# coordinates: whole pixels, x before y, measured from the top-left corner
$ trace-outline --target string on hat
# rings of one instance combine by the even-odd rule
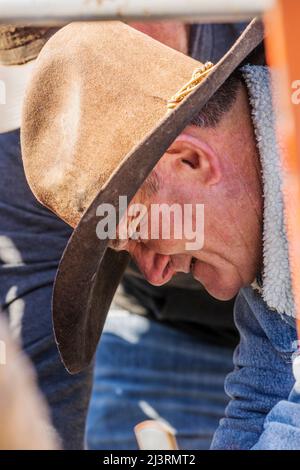
[[[192,92],[203,80],[207,76],[214,66],[213,62],[206,62],[206,63],[197,68],[193,73],[191,80],[186,84],[173,96],[169,99],[167,105],[168,109],[172,109],[176,108],[178,104],[182,102],[184,98]]]

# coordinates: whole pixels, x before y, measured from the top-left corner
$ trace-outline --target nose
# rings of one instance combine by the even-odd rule
[[[163,255],[155,252],[146,247],[142,244],[138,244],[134,250],[131,254],[143,275],[144,275],[147,281],[156,286],[160,286],[166,283],[171,279],[175,272],[171,264],[171,260],[169,255]]]

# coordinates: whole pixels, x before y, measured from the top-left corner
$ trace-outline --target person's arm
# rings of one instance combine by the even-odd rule
[[[291,359],[297,337],[295,328],[282,319],[278,313],[269,310],[258,294],[250,288],[242,291],[237,299],[235,309],[235,319],[240,335],[240,342],[234,354],[234,370],[226,379],[226,391],[231,400],[216,432],[212,444],[211,449],[252,449],[255,445],[264,448],[267,444],[264,438],[264,433],[270,433],[270,427],[274,429],[275,423],[271,424],[275,417],[281,402],[287,400],[295,382],[293,375]],[[296,404],[297,410],[300,415],[300,404]],[[298,445],[300,449],[300,435],[298,435]],[[290,418],[286,416],[284,422],[287,423]],[[300,430],[300,420],[298,424]],[[265,438],[269,439],[266,434]]]
[[[252,450],[300,450],[300,355],[294,362],[294,374],[296,381],[296,383],[290,395],[288,400],[282,400],[271,410],[264,422],[264,430],[257,443],[252,448]]]
[[[19,65],[24,64],[32,60],[36,59],[40,51],[49,38],[58,30],[58,28],[48,27],[40,27],[20,25],[17,26],[8,24],[9,25],[0,25],[0,65],[5,66]]]

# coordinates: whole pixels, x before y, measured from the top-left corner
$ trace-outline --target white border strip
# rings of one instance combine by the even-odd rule
[[[155,17],[168,18],[190,18],[199,17],[203,20],[213,19],[220,20],[230,17],[234,20],[238,18],[250,18],[259,15],[273,6],[274,0],[179,0],[64,0],[0,0],[0,23],[17,22],[23,20],[37,22],[49,22],[66,20],[122,18],[140,18],[147,19]]]

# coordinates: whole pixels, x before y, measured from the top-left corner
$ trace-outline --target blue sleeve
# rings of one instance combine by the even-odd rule
[[[295,327],[274,311],[269,310],[259,295],[250,288],[242,290],[237,299],[235,307],[235,321],[240,334],[240,342],[234,354],[234,371],[226,378],[225,389],[231,399],[214,437],[211,449],[252,449],[255,445],[263,447],[267,445],[263,438],[264,434],[268,440],[266,432],[270,435],[270,428],[275,426],[273,422],[279,412],[279,407],[288,400],[295,381],[293,375],[291,357],[294,351],[297,338]]]
[[[295,386],[288,400],[283,400],[277,403],[267,416],[264,423],[264,430],[256,444],[252,448],[252,450],[300,450],[300,390],[297,390]]]

